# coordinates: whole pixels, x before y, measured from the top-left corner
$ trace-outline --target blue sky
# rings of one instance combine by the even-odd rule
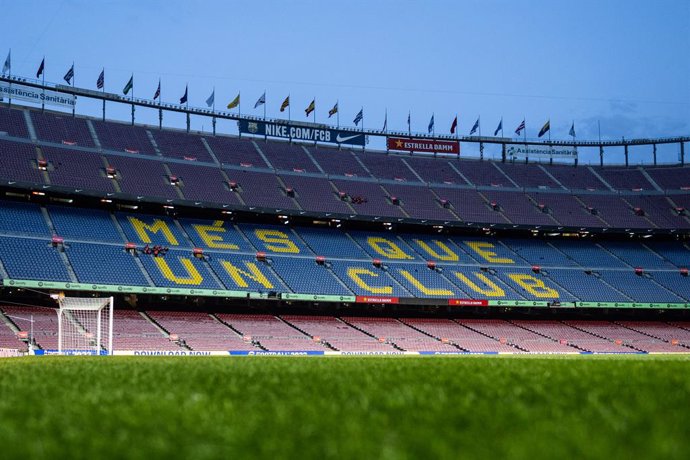
[[[565,138],[574,120],[579,139],[597,139],[599,121],[603,139],[690,135],[690,1],[682,0],[479,1],[237,1],[172,1],[2,0],[0,19],[4,48],[12,48],[13,74],[33,75],[45,54],[47,81],[60,81],[74,59],[77,85],[93,88],[101,68],[106,68],[106,90],[119,93],[133,71],[135,78],[135,96],[151,98],[161,77],[163,101],[177,102],[189,83],[190,106],[202,106],[215,85],[217,106],[227,103],[242,91],[242,112],[259,116],[263,110],[253,110],[254,101],[267,90],[267,116],[280,117],[279,105],[290,93],[293,119],[304,119],[304,108],[316,97],[318,122],[327,122],[327,111],[338,99],[342,125],[351,125],[355,114],[364,106],[365,126],[380,129],[387,109],[389,130],[405,130],[408,110],[412,113],[413,131],[424,132],[434,112],[437,133],[447,133],[457,112],[460,134],[466,134],[480,115],[483,134],[492,133],[502,116],[507,137],[525,117],[528,137],[535,137],[542,124],[550,118],[553,138]],[[99,103],[79,100],[78,113],[98,116]],[[108,117],[127,120],[130,107],[110,104]],[[137,122],[157,124],[157,112],[138,110]],[[660,157],[675,162],[678,147],[660,147]],[[192,129],[210,131],[209,119],[192,118]],[[166,115],[165,125],[179,127],[185,123],[182,115]],[[631,150],[633,163],[648,158],[648,149]],[[237,132],[233,122],[219,122],[218,130],[231,133]],[[610,161],[621,161],[621,152],[611,148]],[[464,153],[471,157],[477,148],[463,145]],[[498,153],[489,149],[487,157]]]

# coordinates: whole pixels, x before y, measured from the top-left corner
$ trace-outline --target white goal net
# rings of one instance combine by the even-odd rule
[[[58,354],[112,354],[113,326],[113,297],[105,298],[90,298],[62,297],[59,300],[58,319]]]

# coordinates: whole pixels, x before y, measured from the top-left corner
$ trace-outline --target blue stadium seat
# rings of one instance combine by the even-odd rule
[[[349,296],[353,293],[341,284],[331,270],[324,265],[318,265],[314,259],[300,258],[274,257],[271,265],[282,278],[292,289],[296,293],[307,294],[342,295]]]
[[[50,206],[48,209],[53,224],[58,235],[63,237],[67,240],[77,240],[94,241],[118,243],[124,243],[113,222],[110,213],[104,211],[57,206]]]
[[[255,250],[242,234],[234,226],[231,222],[193,219],[179,219],[180,223],[196,247],[206,248],[213,251],[224,250],[222,251],[253,253]],[[231,248],[236,245],[237,249]]]
[[[0,201],[0,233],[46,237],[51,235],[50,231],[38,205],[30,203],[18,203],[6,201]]]
[[[124,246],[84,243],[70,243],[66,251],[70,263],[80,282],[87,283],[112,284],[118,285],[145,286],[149,285],[141,270],[134,260],[134,256],[129,254],[124,250]]]
[[[155,257],[152,255],[141,255],[140,259],[156,286],[164,287],[215,289],[223,289],[214,279],[206,265],[201,261],[192,256],[191,251],[171,250],[164,256]],[[169,271],[166,278],[162,267],[166,267]]]
[[[349,238],[347,234],[336,229],[324,229],[296,228],[297,232],[312,250],[318,255],[335,258],[356,259],[367,259],[369,256],[354,241]]]
[[[272,291],[281,292],[290,292],[290,290],[275,273],[269,264],[257,261],[254,256],[223,253],[207,253],[208,261],[213,271],[223,283],[228,290],[259,292],[268,292]]]
[[[382,269],[373,267],[371,263],[340,261],[332,261],[332,267],[333,271],[338,277],[342,281],[357,295],[368,296],[386,296],[411,297],[411,294],[408,292],[395,281],[388,272]],[[355,279],[359,279],[362,284],[358,283]],[[368,290],[364,285],[369,286]]]
[[[142,246],[146,244],[153,245],[159,245],[172,248],[174,247],[187,248],[192,247],[185,237],[177,227],[172,219],[161,216],[126,214],[116,213],[116,216],[129,241]]]
[[[24,279],[48,281],[60,281],[67,282],[71,281],[66,267],[57,250],[51,244],[49,240],[10,237],[0,236],[0,257],[10,277],[16,279]]]

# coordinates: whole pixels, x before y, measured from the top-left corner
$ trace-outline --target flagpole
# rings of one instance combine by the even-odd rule
[[[481,115],[478,116],[479,124],[478,129],[479,133],[480,143],[479,142],[480,150],[480,160],[482,160],[484,156],[484,145],[482,139],[481,141],[482,136],[481,131]]]
[[[161,91],[158,95],[159,111],[159,129],[163,130],[162,129],[162,122],[163,118],[162,103],[161,104],[162,98],[162,88]],[[158,88],[161,88],[161,79],[159,76],[159,83]]]
[[[289,92],[288,99],[288,131],[290,135],[289,138],[289,142],[292,143],[291,131],[290,127],[291,121],[291,106],[290,95],[291,95]]]
[[[239,97],[238,104],[238,122],[240,118],[241,120],[241,91],[239,91],[238,94],[238,99]],[[241,138],[241,130],[238,129],[238,138],[242,139]]]
[[[41,72],[42,79],[42,83],[43,87],[42,89],[43,93],[42,108],[42,112],[44,112],[45,104],[45,57],[44,55],[42,62],[42,74]]]
[[[74,93],[75,84],[76,80],[76,73],[74,70],[74,62],[73,60],[72,69],[72,88]],[[76,98],[75,98],[73,107],[72,108],[72,114],[74,118],[75,116],[76,102]]]
[[[132,83],[131,94],[131,106],[132,122],[132,126],[134,125],[135,119],[135,107],[133,102],[134,98],[134,89],[133,74],[132,72],[131,79]]]
[[[336,101],[336,106],[338,110],[336,111],[337,119],[337,126],[339,129],[339,100]]]
[[[523,133],[523,138],[525,145],[525,156],[526,154],[525,161],[526,165],[529,161],[529,155],[527,152],[528,148],[526,138],[526,117],[524,117],[523,120],[525,123],[525,127]]]
[[[575,139],[576,135],[574,127],[574,120],[572,120],[571,135],[572,135],[573,145],[575,152],[575,156],[574,163],[576,167],[578,163],[577,149],[577,147],[575,144]]]
[[[11,47],[8,53],[8,55],[9,60],[8,61],[9,64],[8,69],[8,76],[10,80],[9,85],[9,108],[11,108],[12,102],[12,96],[11,98],[12,93],[11,89],[12,85],[12,81],[11,74],[12,76],[11,69]]]
[[[554,164],[553,163],[553,147],[551,144],[551,134],[550,121],[550,117],[548,121],[549,125],[548,136],[549,144],[550,150],[549,148],[550,154],[550,165]]]
[[[188,84],[187,82],[185,91],[186,101],[186,113],[187,129],[187,133],[191,132],[190,131],[191,120],[190,119],[190,114],[188,110],[189,104],[188,99],[189,101],[188,94]]]
[[[362,128],[361,128],[363,136],[363,141],[362,152],[364,152],[365,151],[366,139],[364,135],[364,120],[363,109],[363,105],[361,108],[362,118],[361,123],[362,121]]]
[[[213,136],[217,135],[216,134],[216,125],[215,106],[215,85],[213,88],[213,102],[212,107],[213,117],[212,121],[213,129]]]
[[[389,149],[387,135],[387,108],[386,106],[385,113],[384,131],[386,146],[386,153],[389,153]]]
[[[266,91],[265,89],[264,96],[263,112],[264,114],[263,119],[264,123],[265,141],[267,141],[266,121],[266,99],[265,94],[266,96]]]
[[[102,105],[103,120],[105,123],[106,115],[106,102],[104,94],[105,94],[105,83],[104,66],[102,69],[102,73],[104,76],[102,88],[102,98],[103,96]]]

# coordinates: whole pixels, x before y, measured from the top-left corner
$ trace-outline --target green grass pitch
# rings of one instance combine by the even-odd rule
[[[0,360],[0,456],[4,458],[86,459],[327,458],[387,459],[408,458],[639,458],[690,459],[690,359],[686,356],[628,356],[624,357],[513,357],[411,358],[407,357],[325,358],[247,357],[231,358],[43,357]]]

